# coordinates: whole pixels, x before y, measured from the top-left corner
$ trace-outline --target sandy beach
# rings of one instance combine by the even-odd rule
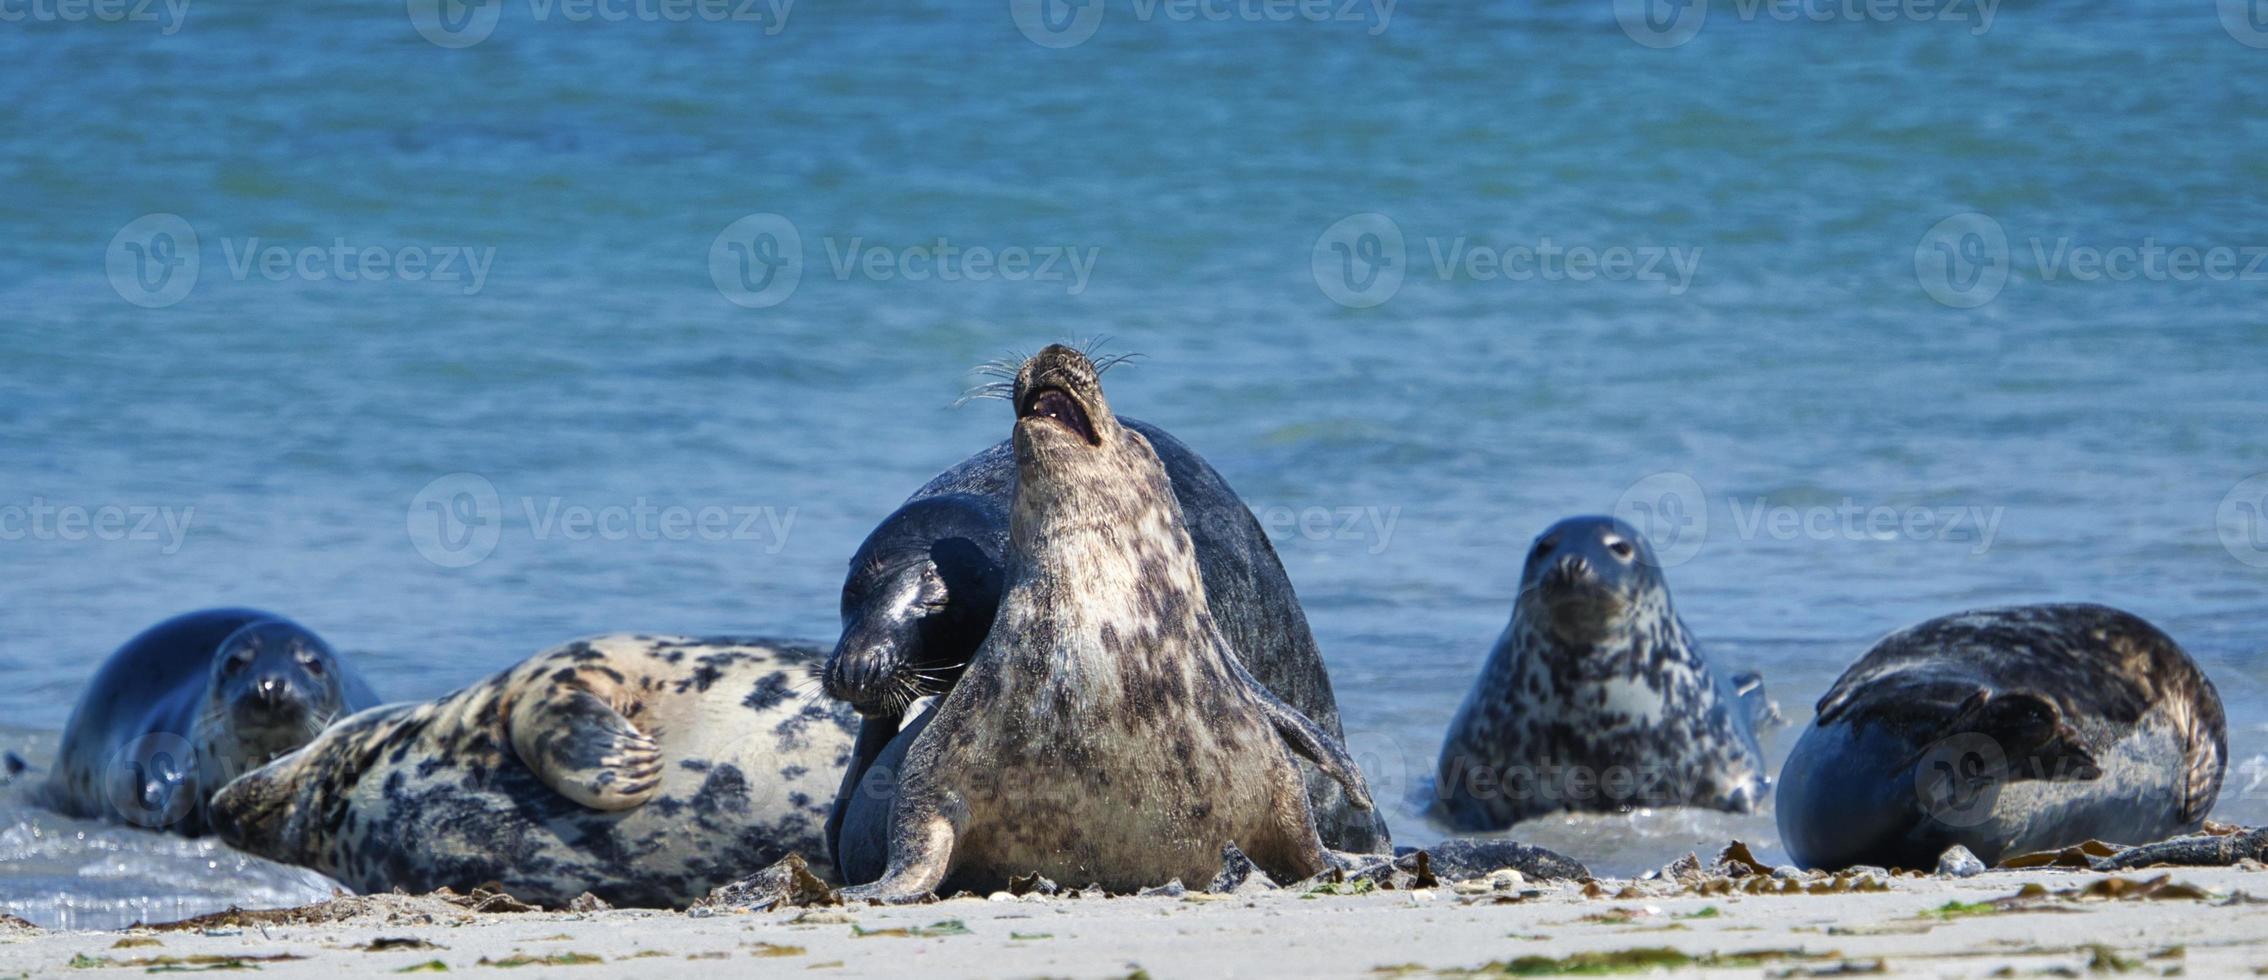
[[[1883,973],[1943,976],[2238,975],[2268,965],[2268,879],[2257,870],[2182,868],[2107,874],[2049,869],[1990,872],[1973,877],[1724,878],[1706,874],[1654,880],[1484,884],[1323,895],[1280,889],[1250,894],[1098,898],[970,896],[907,908],[811,907],[768,910],[481,912],[460,896],[345,897],[285,914],[228,914],[121,932],[56,932],[15,924],[0,930],[0,976],[107,975],[175,970],[257,968],[265,975],[300,977],[516,969],[515,975],[665,977],[699,969],[936,977],[1430,976],[1698,972],[1714,976],[1832,976]]]

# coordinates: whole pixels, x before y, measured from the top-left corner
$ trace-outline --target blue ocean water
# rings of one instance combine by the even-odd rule
[[[1386,797],[1409,799],[1508,610],[1527,541],[1564,514],[1650,514],[1682,614],[1720,662],[1759,670],[1796,723],[1844,665],[1887,629],[1973,605],[2070,599],[2120,604],[2165,627],[2205,664],[2228,702],[2233,760],[2223,818],[2268,819],[2251,782],[2268,747],[2268,524],[2268,400],[2261,383],[2268,329],[2268,123],[2268,24],[2240,4],[1968,3],[1882,19],[1836,0],[1782,8],[1725,0],[1656,7],[1598,2],[1252,4],[565,0],[149,4],[120,21],[54,0],[0,25],[13,85],[0,111],[0,737],[37,758],[102,655],[143,626],[185,608],[248,603],[292,614],[350,652],[389,697],[432,697],[573,635],[621,629],[832,637],[842,564],[871,525],[924,479],[1008,432],[1000,402],[954,403],[981,360],[1090,336],[1144,357],[1108,377],[1115,407],[1166,426],[1209,458],[1267,521],[1329,660],[1352,742]],[[322,882],[219,850],[0,807],[0,909],[44,922],[98,926],[323,895]],[[1623,873],[1740,835],[1775,853],[1771,818],[1659,813],[1534,823],[1517,833]],[[1437,837],[1404,801],[1392,815],[1403,842]]]

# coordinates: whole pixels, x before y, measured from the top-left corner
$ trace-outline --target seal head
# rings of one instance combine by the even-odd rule
[[[1754,728],[1771,710],[1754,675],[1726,679],[1712,669],[1672,606],[1666,582],[1651,547],[1635,529],[1613,518],[1591,516],[1560,520],[1537,538],[1527,555],[1511,619],[1452,725],[1437,767],[1435,815],[1459,831],[1487,831],[1556,811],[1617,811],[1640,807],[1689,806],[1750,813],[1769,789]]]
[[[822,673],[826,693],[871,718],[896,718],[917,698],[940,694],[949,689],[984,636],[997,609],[1003,583],[1001,558],[1006,545],[1006,512],[994,500],[973,494],[953,493],[913,500],[889,516],[852,558],[840,601],[842,633]]]
[[[197,733],[201,758],[209,768],[210,785],[218,787],[246,771],[303,746],[346,712],[349,700],[338,656],[320,637],[290,622],[268,621],[246,625],[225,639],[214,654],[204,705],[193,730]]]

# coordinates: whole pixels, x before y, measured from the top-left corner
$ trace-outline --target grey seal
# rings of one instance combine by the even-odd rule
[[[1029,873],[1129,892],[1169,881],[1206,882],[1221,869],[1222,844],[1233,843],[1278,881],[1298,881],[1335,864],[1319,836],[1294,751],[1340,782],[1358,808],[1372,805],[1360,773],[1334,737],[1255,681],[1235,655],[1211,611],[1193,545],[1163,466],[1147,438],[1112,415],[1092,363],[1078,351],[1057,344],[1023,364],[1013,388],[1016,470],[1002,598],[983,644],[924,725],[899,735],[903,764],[893,772],[877,765],[848,796],[846,823],[879,822],[887,851],[871,854],[846,835],[842,860],[851,899],[915,901],[939,889],[989,891]]]
[[[1784,844],[1797,863],[1826,869],[1861,864],[1926,870],[1951,845],[1963,845],[1987,865],[2023,853],[2057,849],[2091,839],[2139,845],[2199,829],[2214,802],[2227,764],[2223,705],[2212,682],[2171,638],[2133,614],[2093,604],[2049,604],[1987,609],[1933,619],[1885,636],[1849,668],[1823,697],[1782,770],[1776,813]]]
[[[921,487],[869,534],[849,563],[840,603],[842,630],[824,674],[827,693],[854,705],[866,718],[860,748],[844,781],[843,800],[903,726],[910,702],[947,692],[987,637],[1004,590],[1010,504],[1018,485],[1013,444],[1005,440],[957,464]],[[1118,426],[1143,436],[1163,466],[1195,553],[1209,607],[1234,656],[1267,690],[1308,717],[1335,739],[1344,739],[1339,713],[1322,657],[1286,572],[1264,530],[1225,479],[1197,453],[1156,425],[1119,415]],[[1302,770],[1322,837],[1335,850],[1384,854],[1392,845],[1382,814],[1354,806],[1337,783],[1310,763]],[[832,841],[843,815],[839,807],[829,828]],[[1113,361],[1096,362],[1099,376]]]
[[[310,630],[276,614],[247,608],[220,608],[181,614],[146,629],[111,654],[82,694],[67,723],[56,762],[38,799],[66,815],[121,821],[198,837],[209,830],[207,798],[229,779],[307,743],[336,718],[379,703],[371,689],[328,644]]]
[[[565,644],[444,698],[365,711],[336,725],[305,748],[226,785],[213,801],[216,831],[228,844],[267,858],[310,867],[360,891],[459,889],[495,882],[523,901],[558,907],[587,892],[618,906],[680,907],[791,853],[821,856],[828,793],[852,748],[854,717],[847,709],[797,696],[796,685],[817,667],[819,649],[759,639],[610,635]]]
[[[1605,516],[1561,520],[1537,538],[1527,555],[1512,615],[1450,727],[1437,765],[1434,815],[1458,831],[1496,830],[1545,813],[1681,806],[1749,813],[1765,800],[1769,784],[1755,728],[1770,713],[1757,676],[1728,677],[1713,666],[1676,613],[1659,564],[1644,537],[1624,523]]]

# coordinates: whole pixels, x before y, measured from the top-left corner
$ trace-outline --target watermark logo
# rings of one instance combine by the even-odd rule
[[[1965,25],[1971,36],[1981,36],[1990,30],[2001,0],[1729,0],[1730,15],[1744,24],[1765,20],[1781,23],[1955,23]],[[1614,0],[1615,19],[1628,37],[1644,46],[1657,49],[1675,48],[1692,40],[1705,26],[1712,0]]]
[[[798,514],[797,509],[736,505],[687,506],[655,503],[640,495],[627,504],[588,504],[571,502],[560,496],[520,496],[507,501],[488,478],[472,473],[452,473],[429,482],[411,499],[405,516],[408,535],[418,553],[437,566],[456,569],[480,563],[495,552],[508,526],[536,541],[649,541],[758,542],[768,555],[783,551]]]
[[[1402,286],[1407,270],[1406,244],[1400,226],[1387,215],[1373,212],[1350,215],[1333,223],[1316,239],[1311,252],[1311,275],[1323,294],[1334,302],[1351,310],[1377,307],[1391,299]]]
[[[103,23],[158,23],[161,36],[172,36],[184,26],[190,5],[189,0],[51,0],[0,0],[0,22],[77,23],[92,21]]]
[[[2225,495],[2217,510],[2217,532],[2224,547],[2232,557],[2251,567],[2268,568],[2268,473],[2255,475],[2240,482]]]
[[[1709,0],[1614,0],[1614,12],[1619,25],[1626,35],[1638,43],[1649,48],[1662,49],[1678,47],[1692,40],[1705,24],[1709,7]]]
[[[573,24],[637,22],[644,23],[730,23],[759,25],[766,36],[778,35],[785,28],[795,0],[526,0],[528,20],[535,23],[564,22]],[[491,37],[501,21],[505,0],[406,0],[406,11],[412,27],[423,38],[436,46],[454,50],[474,47]]]
[[[494,31],[500,21],[504,0],[406,0],[406,12],[413,29],[427,41],[439,47],[452,50],[472,47],[486,40]]]
[[[1059,284],[1069,296],[1085,293],[1101,253],[1101,247],[1054,244],[996,246],[961,242],[944,236],[910,245],[885,244],[862,236],[829,236],[820,238],[825,261],[822,274],[836,281],[976,283],[989,282]],[[786,302],[803,282],[807,269],[802,236],[791,219],[769,212],[746,215],[727,226],[711,243],[707,260],[712,283],[727,300],[746,309],[763,309]]]
[[[2007,233],[1998,221],[1980,212],[1964,212],[1947,217],[1930,227],[1916,244],[1913,256],[1915,276],[1924,291],[1936,302],[1957,309],[1971,309],[1992,302],[2009,280],[2011,261]]]
[[[1131,15],[1136,22],[1181,24],[1205,22],[1360,24],[1369,36],[1377,36],[1389,28],[1398,0],[1130,0]],[[1009,0],[1010,17],[1025,38],[1040,46],[1055,49],[1073,48],[1094,36],[1104,19],[1105,0]]]
[[[1699,553],[1707,536],[1709,517],[1706,497],[1699,483],[1690,475],[1674,472],[1651,474],[1634,483],[1618,497],[1611,514],[1638,531],[1652,547],[1654,561],[1658,567],[1674,567],[1689,561]]]
[[[2014,269],[2022,265],[2039,284],[2149,281],[2180,283],[2209,282],[2268,283],[2268,246],[2165,244],[2150,236],[2137,241],[2096,244],[2076,241],[2070,236],[2024,238],[2022,248],[2012,247],[2010,236],[1996,219],[1978,212],[1963,212],[1940,221],[1925,233],[1913,253],[1917,280],[1932,299],[1949,307],[1968,309],[1989,303],[2003,291]]]
[[[185,738],[169,732],[146,733],[120,747],[109,762],[103,789],[113,813],[126,822],[145,828],[164,828],[184,818],[198,800],[189,783],[199,764],[195,750]]]
[[[1046,48],[1061,49],[1077,46],[1092,37],[1100,26],[1104,13],[1104,0],[1009,0],[1011,18],[1020,32],[1033,43]]]
[[[111,239],[105,255],[106,276],[115,292],[131,304],[145,308],[165,308],[180,302],[195,286],[202,268],[198,235],[189,221],[174,213],[154,213],[141,216],[122,227]]]
[[[1758,540],[1871,543],[1900,541],[1967,544],[1973,558],[1985,555],[1995,542],[2005,515],[2005,507],[1980,505],[1906,506],[1862,503],[1848,496],[1836,503],[1801,506],[1772,503],[1761,495],[1742,500],[1729,494],[1720,501],[1732,518],[1729,529],[1738,541]],[[1654,548],[1656,565],[1667,568],[1683,564],[1697,555],[1712,532],[1711,501],[1696,480],[1684,473],[1667,472],[1648,475],[1627,488],[1616,501],[1612,514],[1642,534]]]
[[[784,302],[795,293],[803,275],[804,259],[801,237],[794,223],[783,216],[769,212],[746,215],[729,224],[711,243],[708,258],[711,281],[725,298],[736,305],[751,309],[767,308]]]
[[[1697,273],[1703,250],[1697,247],[1566,244],[1546,235],[1532,241],[1501,243],[1478,241],[1466,235],[1424,237],[1422,257],[1410,249],[1399,225],[1386,215],[1366,212],[1341,219],[1324,230],[1311,249],[1310,272],[1319,289],[1332,301],[1356,309],[1375,307],[1395,297],[1416,265],[1424,265],[1431,279],[1441,282],[1664,282],[1670,295],[1683,295]]]
[[[407,512],[407,534],[418,553],[433,564],[446,568],[463,568],[479,563],[495,551],[502,534],[502,501],[494,484],[479,474],[461,472],[445,475],[427,483],[412,499]]]
[[[1972,732],[1950,736],[1931,745],[1920,756],[1914,768],[1915,790],[1923,814],[1938,823],[1951,828],[1971,828],[1989,819],[2000,794],[2009,762],[1999,742],[1986,735]]]
[[[226,275],[232,281],[385,282],[455,284],[462,295],[475,295],[483,288],[497,252],[493,246],[357,244],[336,236],[329,245],[275,243],[255,236],[220,239]],[[131,221],[114,235],[105,255],[105,272],[115,292],[129,303],[146,308],[163,308],[180,302],[197,286],[203,273],[200,237],[191,222],[176,214],[154,212]]]
[[[2218,18],[2225,32],[2239,43],[2254,49],[2268,49],[2268,0],[2217,0]]]
[[[0,541],[125,542],[158,542],[160,555],[172,556],[180,551],[194,518],[195,508],[145,505],[109,505],[91,506],[52,503],[43,497],[34,497],[29,504],[0,504]]]

